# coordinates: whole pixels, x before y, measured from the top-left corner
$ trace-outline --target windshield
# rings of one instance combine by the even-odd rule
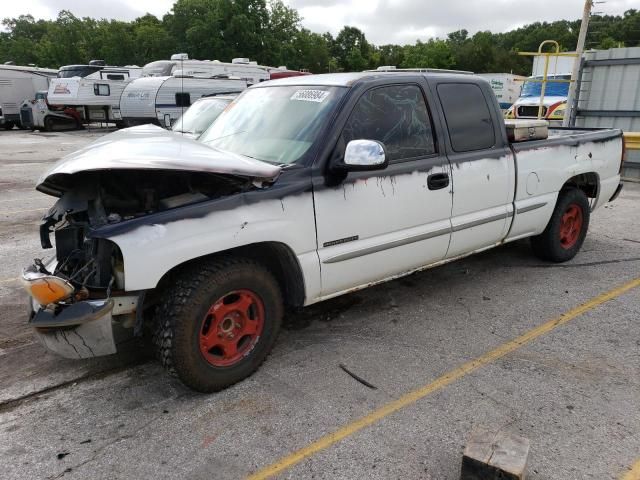
[[[155,61],[147,64],[143,67],[142,72],[143,77],[147,77],[167,76],[171,75],[174,62],[166,60],[161,60],[159,61]]]
[[[80,66],[66,67],[62,67],[59,71],[57,75],[58,78],[84,77],[85,77],[95,72],[103,69],[105,67],[99,66],[93,66],[85,65],[87,66],[78,65]]]
[[[209,99],[199,100],[190,107],[187,110],[176,122],[171,129],[174,131],[199,135],[207,129],[222,112],[232,100],[228,98],[211,98]]]
[[[300,161],[316,140],[320,131],[346,90],[338,87],[314,86],[274,86],[249,89],[227,108],[200,138],[204,143],[217,148],[271,163],[282,164],[290,164]]]
[[[522,90],[521,97],[539,97],[541,93],[542,83],[542,77],[538,76],[539,77],[531,77],[527,80],[533,79],[538,81],[525,81]],[[546,84],[545,91],[545,96],[561,96],[565,97],[568,96],[570,82],[554,82],[550,81]],[[559,75],[551,76],[546,77],[550,80],[558,79],[565,80],[570,80],[571,76],[569,75]]]

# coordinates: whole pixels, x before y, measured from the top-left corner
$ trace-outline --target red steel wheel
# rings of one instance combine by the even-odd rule
[[[588,229],[590,217],[590,204],[585,192],[577,188],[565,188],[560,192],[553,212],[545,229],[542,233],[531,238],[531,244],[534,252],[540,259],[556,262],[565,262],[575,257],[584,242]]]
[[[567,208],[561,218],[559,233],[561,246],[565,249],[570,249],[577,243],[580,237],[583,225],[583,219],[582,208],[575,203],[571,203]]]
[[[209,309],[202,322],[199,337],[200,351],[208,363],[216,367],[229,367],[239,362],[253,350],[263,331],[265,319],[265,309],[264,304],[260,297],[250,290],[237,290],[228,293],[216,301]]]

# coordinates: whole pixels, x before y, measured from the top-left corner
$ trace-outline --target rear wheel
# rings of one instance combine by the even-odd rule
[[[563,262],[572,259],[580,249],[586,236],[590,218],[590,209],[588,200],[584,192],[575,188],[561,191],[555,209],[549,222],[543,233],[532,238],[531,242],[534,253],[541,259],[556,262]]]
[[[14,122],[8,121],[9,122],[5,122],[3,126],[4,126],[5,130],[9,130],[13,129],[14,125]]]
[[[157,354],[164,367],[189,387],[202,392],[218,391],[247,377],[258,368],[270,352],[275,342],[280,327],[283,311],[282,297],[277,282],[271,273],[261,265],[251,260],[236,258],[221,258],[186,270],[177,277],[158,310],[155,324],[154,341]]]

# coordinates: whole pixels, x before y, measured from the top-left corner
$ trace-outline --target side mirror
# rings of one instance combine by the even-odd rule
[[[387,168],[388,162],[384,146],[382,143],[372,140],[361,139],[357,140],[351,140],[346,147],[343,161],[335,166],[339,169],[345,171],[357,171],[380,170]]]

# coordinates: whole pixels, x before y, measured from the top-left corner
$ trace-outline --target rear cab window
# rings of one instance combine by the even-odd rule
[[[355,106],[343,130],[342,137],[345,147],[350,140],[362,139],[375,140],[384,144],[389,161],[399,161],[432,155],[436,152],[432,124],[421,88],[413,84],[406,84],[377,87],[373,88],[362,95]]]
[[[451,142],[452,149],[456,152],[466,152],[489,149],[495,146],[496,142],[495,130],[490,109],[485,96],[478,85],[471,83],[442,83],[437,86],[437,91],[444,114],[447,128]]]

